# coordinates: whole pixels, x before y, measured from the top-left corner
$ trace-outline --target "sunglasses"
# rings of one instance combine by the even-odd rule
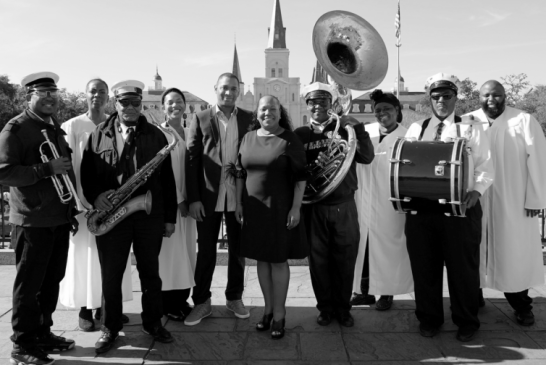
[[[440,95],[431,95],[431,99],[435,100],[436,101],[440,100],[440,98],[443,98],[443,100],[451,100],[451,99],[456,96],[453,94],[444,94]]]
[[[45,91],[39,90],[35,90],[30,93],[33,94],[34,94],[42,98],[47,97],[51,97],[55,98],[58,97],[58,90],[49,90]]]
[[[118,103],[122,105],[125,109],[126,108],[130,105],[131,105],[134,107],[139,107],[141,104],[141,100],[134,100],[124,99],[122,100],[118,100]]]
[[[311,99],[306,103],[310,106],[320,106],[324,108],[325,108],[328,106],[329,100],[327,99]]]

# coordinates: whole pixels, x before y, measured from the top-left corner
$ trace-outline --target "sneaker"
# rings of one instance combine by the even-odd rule
[[[245,307],[243,302],[240,298],[239,300],[227,300],[226,303],[226,308],[234,313],[236,317],[243,319],[251,317],[249,312]]]
[[[211,301],[210,297],[206,302],[194,306],[193,310],[191,312],[186,318],[184,322],[185,326],[193,326],[199,324],[203,318],[210,316],[212,314]]]
[[[371,305],[375,304],[376,302],[375,296],[368,294],[361,294],[353,293],[353,297],[351,299],[350,303],[352,306]]]
[[[63,338],[65,337],[58,336],[50,332],[48,335],[38,336],[37,341],[37,346],[44,351],[48,352],[59,351],[65,351],[74,348],[75,344],[74,340]]]
[[[142,331],[147,334],[153,336],[154,340],[163,343],[169,343],[174,341],[174,339],[168,330],[167,330],[160,324],[158,324],[151,327],[142,326]]]
[[[119,333],[115,333],[105,332],[103,331],[100,338],[99,339],[95,344],[95,352],[98,353],[104,353],[110,350],[113,346],[115,341],[118,337]]]
[[[55,360],[51,358],[42,350],[36,346],[25,348],[15,344],[11,354],[10,363],[14,365],[47,365],[54,364]]]

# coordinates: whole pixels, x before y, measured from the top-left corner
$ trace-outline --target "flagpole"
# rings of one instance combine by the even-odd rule
[[[397,66],[398,70],[397,85],[397,97],[400,101],[400,86],[401,82],[400,77],[401,79],[400,70],[400,46],[401,48],[400,35],[401,22],[400,15],[400,0],[398,0],[398,18],[397,40],[396,44],[397,50]]]

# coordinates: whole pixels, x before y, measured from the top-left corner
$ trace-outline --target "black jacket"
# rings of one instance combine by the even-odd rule
[[[39,150],[40,145],[46,140],[40,130],[46,130],[49,138],[55,145],[58,153],[62,156],[71,158],[71,151],[64,138],[66,134],[54,119],[52,125],[38,119],[26,109],[25,111],[8,122],[0,134],[0,184],[10,186],[10,222],[16,225],[36,227],[51,227],[68,223],[75,212],[73,204],[62,204],[50,178],[52,171],[49,163],[44,163],[41,159]],[[44,151],[52,159],[49,148],[45,147]],[[69,174],[75,186],[75,181],[72,170]]]
[[[117,178],[117,169],[118,157],[115,129],[118,117],[117,113],[113,113],[106,121],[98,125],[95,130],[90,136],[83,154],[80,173],[83,193],[88,202],[92,204],[101,193],[111,189],[117,190],[121,186]],[[158,169],[148,178],[147,182],[133,193],[133,197],[144,194],[149,190],[152,194],[152,209],[150,215],[163,215],[166,223],[176,223],[177,206],[176,187],[169,154]],[[146,117],[141,114],[135,132],[137,170],[141,168],[155,156],[168,142],[163,132],[153,125],[147,122]]]

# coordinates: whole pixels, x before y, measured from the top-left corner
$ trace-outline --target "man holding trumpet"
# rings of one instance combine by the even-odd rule
[[[17,364],[51,364],[55,362],[44,351],[62,351],[74,348],[74,341],[52,334],[51,329],[53,324],[52,315],[56,308],[59,292],[59,283],[64,277],[69,244],[69,233],[77,231],[74,198],[61,201],[60,195],[71,190],[71,181],[75,181],[70,159],[70,151],[64,139],[65,134],[53,116],[58,107],[57,86],[58,76],[50,71],[30,74],[22,80],[21,85],[26,88],[28,108],[19,115],[9,121],[0,134],[0,184],[10,186],[10,223],[14,225],[11,244],[15,247],[17,272],[13,289],[12,340],[14,344],[10,362]],[[45,135],[51,142],[46,143]],[[69,180],[62,177],[69,176]]]

